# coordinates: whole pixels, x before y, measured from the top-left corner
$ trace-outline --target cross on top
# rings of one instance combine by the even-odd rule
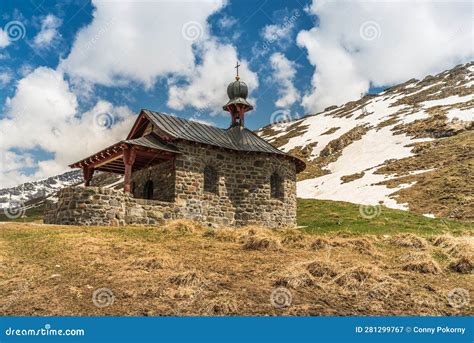
[[[237,62],[235,67],[236,71],[236,80],[239,80],[240,77],[239,76],[238,67],[239,69],[240,65],[238,61]]]

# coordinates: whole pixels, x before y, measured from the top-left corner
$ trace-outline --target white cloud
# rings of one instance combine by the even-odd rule
[[[0,132],[2,132],[0,144],[0,154],[2,158],[12,160],[12,147],[27,154],[30,149],[39,148],[54,154],[54,159],[37,162],[38,169],[30,179],[35,179],[50,176],[66,170],[68,164],[109,145],[125,137],[136,116],[126,107],[114,107],[110,102],[100,101],[89,111],[84,113],[78,113],[77,99],[60,72],[45,67],[41,67],[36,69],[19,82],[16,92],[13,98],[7,100],[7,116],[0,121]],[[26,176],[22,174],[21,169],[31,166],[31,159],[22,159],[16,157],[16,163],[7,168],[8,163],[3,163],[0,172],[0,187],[12,186],[17,182],[27,180]],[[113,118],[114,123],[106,132],[97,122],[98,114],[103,114]]]
[[[7,33],[1,28],[0,29],[0,49],[3,48],[7,47],[11,42],[10,41]]]
[[[130,81],[138,81],[151,88],[157,77],[164,77],[171,74],[190,75],[193,70],[195,58],[192,48],[194,43],[208,38],[207,18],[224,6],[223,0],[185,2],[181,1],[170,1],[162,2],[146,1],[142,2],[118,1],[93,1],[95,8],[93,22],[81,30],[77,35],[70,54],[59,67],[74,78],[95,84],[110,85],[124,84]]]
[[[168,106],[177,110],[181,110],[188,106],[207,110],[214,113],[223,113],[222,107],[228,100],[226,90],[229,83],[234,79],[235,71],[231,66],[239,60],[236,49],[231,45],[226,45],[220,44],[213,40],[205,41],[199,48],[202,53],[202,64],[196,66],[194,73],[186,79],[185,85],[181,85],[179,80],[170,80],[169,91]],[[258,87],[259,82],[256,74],[249,70],[248,63],[244,60],[240,60],[241,65],[239,72],[242,81],[246,82],[249,88],[249,94]]]
[[[279,53],[275,53],[271,55],[270,60],[271,66],[273,70],[272,76],[275,80],[276,85],[279,97],[275,103],[276,107],[284,108],[290,106],[301,99],[299,92],[296,88],[293,83],[296,75],[296,66],[294,62],[287,59],[283,54]]]
[[[239,21],[235,18],[230,16],[225,16],[220,19],[219,18],[218,25],[223,29],[229,29],[233,27]]]
[[[23,168],[30,168],[35,166],[34,158],[31,154],[25,153],[17,153],[10,151],[0,151],[1,155],[0,164],[0,187],[9,187],[17,185],[21,183],[27,182],[30,178],[22,173],[21,170]]]
[[[13,75],[8,71],[3,71],[1,72],[0,73],[0,87],[3,87],[10,83],[11,79],[12,81]]]
[[[59,35],[58,28],[62,25],[62,20],[55,16],[51,14],[45,16],[41,24],[41,29],[39,33],[34,37],[33,42],[34,46],[41,48],[45,48],[51,46],[58,37]]]
[[[471,60],[474,56],[472,21],[472,2],[356,2],[317,1],[308,10],[319,17],[319,27],[299,33],[297,39],[298,45],[307,49],[309,62],[316,67],[312,80],[312,90],[303,97],[303,105],[307,111],[318,111],[330,105],[343,103],[359,97],[361,92],[366,92],[371,83],[376,86],[392,85],[413,78],[420,78]]]
[[[268,41],[273,42],[278,40],[279,39],[284,39],[288,40],[293,27],[293,25],[289,25],[285,26],[281,25],[272,25],[274,24],[265,26],[261,33],[263,38]]]
[[[42,149],[55,155],[53,159],[36,162],[38,169],[30,179],[50,176],[66,170],[67,165],[125,137],[136,116],[126,107],[117,107],[108,102],[99,100],[93,108],[82,114],[78,109],[78,91],[91,91],[96,84],[114,87],[136,81],[150,88],[158,78],[167,78],[171,88],[168,101],[173,108],[195,107],[221,111],[222,105],[227,101],[226,86],[233,79],[234,71],[232,67],[238,56],[236,48],[229,44],[223,44],[209,36],[207,18],[225,6],[223,0],[183,2],[125,1],[92,1],[95,8],[92,22],[80,30],[76,36],[70,54],[60,62],[56,70],[41,66],[27,74],[19,81],[15,95],[7,100],[5,117],[0,120],[0,157],[15,150],[28,154],[30,149]],[[0,170],[1,186],[27,178],[20,169],[27,166],[26,160],[19,159],[18,168],[11,170]],[[104,133],[97,124],[97,114],[112,113],[115,119],[114,125]],[[242,62],[241,75],[252,90],[258,87],[258,77]],[[46,34],[37,41],[46,44],[51,36]],[[29,72],[25,65],[24,72]]]
[[[268,48],[269,45],[275,43],[281,48],[286,48],[291,41],[296,22],[301,14],[299,9],[295,9],[289,12],[285,9],[276,12],[280,15],[277,17],[281,17],[283,13],[287,14],[280,23],[276,24],[267,25],[262,29],[261,34],[262,38],[265,40],[264,47]]]

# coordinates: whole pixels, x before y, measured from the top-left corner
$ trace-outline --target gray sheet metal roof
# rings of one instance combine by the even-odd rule
[[[301,160],[284,152],[279,150],[263,139],[258,136],[254,133],[246,128],[236,126],[226,129],[224,129],[208,125],[153,111],[144,109],[142,110],[152,123],[160,130],[164,132],[168,135],[177,139],[181,139],[215,146],[240,151],[268,153],[282,155],[290,157],[296,161],[298,166],[298,171],[305,170],[305,163]]]
[[[179,153],[179,151],[175,145],[170,143],[164,142],[163,142],[157,137],[153,134],[150,134],[145,136],[134,139],[127,140],[121,141],[124,143],[146,147],[175,153]]]

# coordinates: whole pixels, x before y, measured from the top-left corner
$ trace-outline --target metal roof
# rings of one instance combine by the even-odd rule
[[[145,136],[134,139],[126,140],[121,141],[121,143],[125,143],[135,145],[166,151],[175,153],[179,153],[179,151],[175,145],[167,142],[163,142],[154,134],[150,134]]]
[[[297,164],[298,171],[305,170],[305,162],[278,149],[251,131],[244,127],[236,126],[224,129],[185,119],[149,110],[142,110],[155,127],[173,138],[186,140],[233,150],[251,152],[259,152],[282,155],[292,158]]]
[[[117,153],[121,155],[125,145],[127,144],[149,148],[167,152],[176,153],[181,153],[174,144],[168,142],[164,142],[159,139],[154,133],[152,133],[145,136],[134,139],[126,140],[122,140],[94,154],[76,162],[69,165],[70,168],[82,167],[82,164],[93,164],[93,161],[105,161],[113,154],[117,155]]]

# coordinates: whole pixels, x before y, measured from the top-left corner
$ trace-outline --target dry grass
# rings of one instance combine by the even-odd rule
[[[314,284],[314,279],[312,274],[308,270],[304,264],[299,263],[290,267],[286,270],[278,277],[274,283],[275,286],[282,286],[291,288],[295,288],[311,286]]]
[[[311,248],[314,250],[318,250],[326,248],[331,246],[330,242],[326,239],[325,238],[317,237],[311,244]]]
[[[203,237],[213,238],[213,239],[224,242],[234,242],[238,241],[240,235],[236,229],[230,228],[222,228],[220,229],[210,229],[206,230],[203,234]]]
[[[281,245],[279,240],[273,237],[266,236],[262,235],[253,235],[247,237],[241,247],[245,250],[281,250]]]
[[[432,315],[473,315],[473,306],[468,306],[458,309],[450,307],[445,295],[453,288],[464,288],[473,294],[472,274],[465,274],[467,264],[465,259],[447,254],[453,247],[470,241],[470,237],[455,237],[453,242],[445,246],[428,244],[422,252],[416,252],[412,246],[396,246],[388,239],[382,239],[364,234],[328,233],[319,238],[296,230],[269,230],[256,227],[239,229],[209,230],[181,221],[163,229],[152,227],[129,227],[119,228],[60,226],[12,223],[0,225],[0,315],[148,315]],[[293,305],[282,309],[272,308],[270,296],[276,287],[287,287],[293,297]],[[99,288],[109,288],[115,296],[114,304],[105,308],[96,308],[92,301],[92,293]],[[417,265],[408,270],[403,270],[407,264]],[[430,270],[440,271],[444,274],[433,274]],[[443,258],[436,252],[444,252]],[[458,258],[461,262],[454,268]]]
[[[175,274],[169,277],[169,281],[174,284],[181,287],[198,287],[206,284],[206,282],[203,276],[198,272],[194,270],[189,270],[191,271],[187,271],[180,273]]]
[[[458,257],[468,255],[473,255],[474,253],[473,246],[471,243],[465,242],[460,241],[452,246],[451,245],[447,251],[447,253],[454,257]]]
[[[474,184],[472,180],[472,168],[474,161],[474,151],[472,147],[474,143],[474,133],[473,129],[460,132],[449,128],[451,125],[444,114],[435,115],[431,114],[428,119],[415,121],[409,124],[399,126],[400,131],[415,136],[425,132],[425,137],[433,134],[448,135],[452,136],[427,142],[421,142],[413,144],[413,155],[399,160],[390,160],[377,170],[376,174],[397,174],[401,177],[382,182],[389,187],[397,187],[402,184],[413,184],[413,186],[402,189],[395,193],[398,203],[408,203],[410,210],[418,214],[431,213],[438,217],[460,219],[472,222],[474,218],[474,211],[472,211],[472,195],[474,191]],[[425,173],[408,175],[409,172],[422,169],[431,171]]]
[[[310,246],[311,249],[316,250],[324,249],[332,247],[349,247],[354,249],[362,253],[375,256],[377,254],[372,241],[373,237],[367,236],[369,237],[357,238],[348,238],[342,239],[338,238],[329,240],[327,238],[319,237],[313,240]],[[339,237],[352,237],[352,235],[347,235],[344,233],[338,232],[337,235]]]
[[[281,243],[285,246],[293,248],[302,248],[306,247],[307,243],[307,235],[303,234],[300,230],[294,229],[286,229],[282,231],[282,236]]]
[[[310,274],[315,277],[320,278],[333,278],[338,275],[337,269],[336,265],[330,262],[318,260],[316,260],[311,262],[307,265],[307,269]]]
[[[430,256],[425,252],[416,252],[410,251],[398,257],[398,260],[403,263],[411,262],[415,262],[425,260],[430,258]]]
[[[273,234],[271,230],[262,228],[255,227],[251,227],[243,231],[240,240],[242,243],[242,248],[245,250],[270,250],[277,251],[282,250],[282,246],[280,240]]]
[[[406,271],[410,271],[414,272],[423,273],[437,274],[441,273],[441,269],[437,263],[433,260],[431,259],[426,259],[422,260],[412,261],[407,263],[402,266],[402,269]]]
[[[402,233],[404,234],[399,234],[392,238],[391,242],[395,245],[401,247],[415,248],[424,249],[426,248],[428,244],[426,240],[423,238],[410,233]]]
[[[130,264],[132,269],[141,269],[149,271],[152,271],[156,269],[162,269],[171,265],[172,264],[172,260],[168,257],[157,258],[155,257],[148,257],[140,258],[134,257],[133,259],[132,257]]]
[[[200,232],[204,230],[203,226],[196,222],[189,220],[179,219],[181,220],[177,220],[171,221],[164,226],[163,225],[163,230],[168,233],[183,234],[188,234],[198,232]]]
[[[234,315],[239,313],[239,305],[237,301],[227,291],[222,294],[218,295],[218,297],[208,300],[204,300],[203,305],[204,313],[210,315]]]
[[[444,234],[442,235],[434,236],[431,240],[434,246],[437,246],[445,248],[449,247],[455,244],[456,240],[452,235]]]
[[[465,255],[467,256],[462,256],[455,261],[454,261],[449,265],[450,269],[456,272],[464,274],[470,274],[474,273],[474,259],[472,255],[470,256]]]
[[[344,288],[350,290],[359,289],[365,285],[365,284],[377,282],[386,281],[387,277],[382,274],[378,268],[372,266],[364,265],[360,265],[348,269],[340,273],[334,280],[335,283]]]

